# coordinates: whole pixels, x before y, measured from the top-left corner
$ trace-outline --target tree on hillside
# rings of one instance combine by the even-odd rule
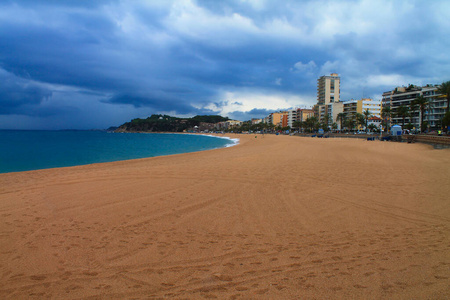
[[[364,118],[365,122],[365,127],[367,133],[368,130],[368,121],[369,119],[372,115],[369,110],[370,109],[366,109],[363,113]]]
[[[446,112],[449,112],[450,110],[450,81],[445,81],[447,82],[444,82],[438,87],[437,92],[441,94],[447,99],[447,103]]]
[[[409,110],[407,106],[403,105],[402,105],[398,107],[395,113],[397,117],[403,118],[402,119],[402,128],[404,128],[405,124],[405,119],[409,116],[410,116]]]

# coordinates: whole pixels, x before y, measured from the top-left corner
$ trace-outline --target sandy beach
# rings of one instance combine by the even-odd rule
[[[352,139],[325,139],[279,136],[229,135],[241,139],[240,145],[234,147],[187,154],[84,166],[17,173],[0,174],[0,299],[7,299],[140,299],[165,298],[188,299],[422,299],[450,299],[450,267],[450,149],[436,150],[427,145],[368,141]]]

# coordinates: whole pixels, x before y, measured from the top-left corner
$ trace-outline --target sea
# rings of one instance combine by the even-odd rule
[[[16,172],[51,168],[64,167],[142,158],[176,154],[201,151],[232,146],[236,144],[238,140],[204,135],[188,134],[140,133],[120,133],[101,131],[72,131],[68,130],[60,131],[18,130],[0,130],[0,173]]]

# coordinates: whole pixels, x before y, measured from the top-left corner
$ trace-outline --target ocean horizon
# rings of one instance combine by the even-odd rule
[[[194,152],[226,147],[235,145],[238,141],[230,138],[204,135],[168,133],[119,133],[103,131],[87,130],[0,130],[0,173],[18,172],[52,168],[65,167],[142,158]]]

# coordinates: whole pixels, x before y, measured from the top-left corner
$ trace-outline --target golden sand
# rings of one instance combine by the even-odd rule
[[[236,147],[187,154],[94,165],[16,173],[0,174],[0,299],[50,298],[63,299],[86,298],[121,299],[176,298],[309,299],[313,298],[396,299],[450,299],[450,265],[449,229],[450,219],[450,150],[435,150],[425,145],[342,139],[319,139],[282,136],[243,136]]]

